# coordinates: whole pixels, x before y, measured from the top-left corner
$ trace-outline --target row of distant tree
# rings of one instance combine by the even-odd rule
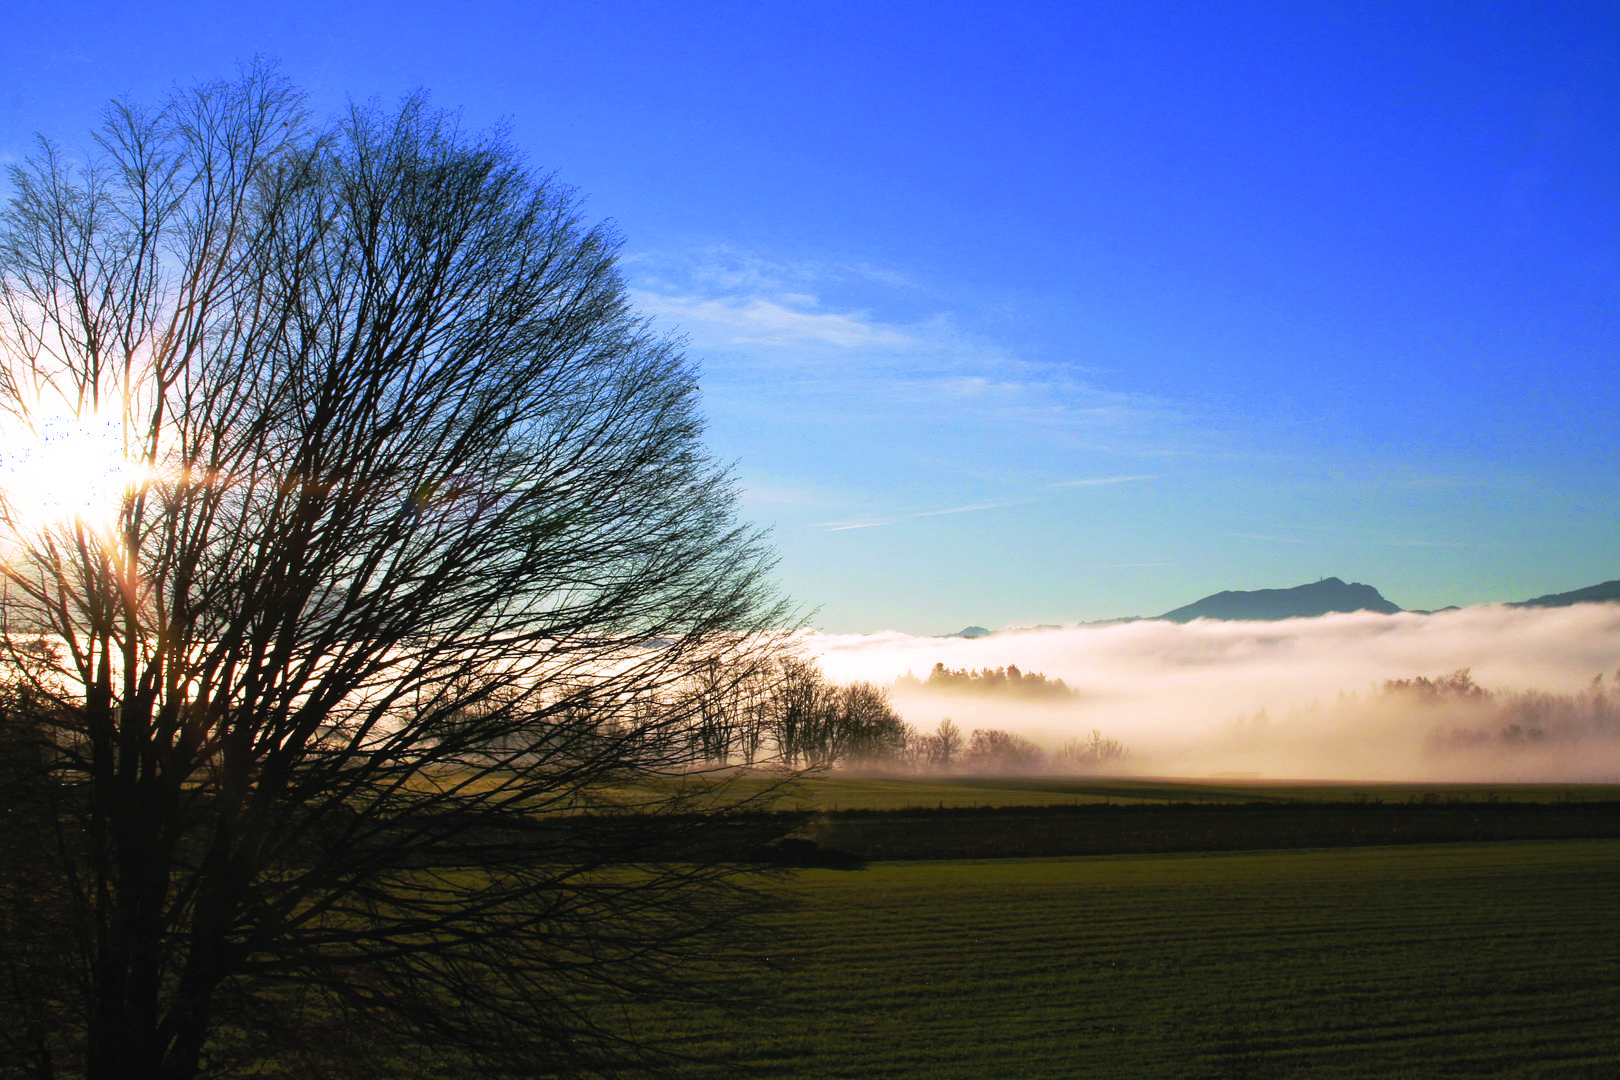
[[[909,671],[897,679],[893,685],[897,693],[925,692],[947,694],[973,694],[1037,700],[1061,700],[1076,697],[1077,693],[1060,678],[1049,678],[1042,673],[1021,671],[1016,665],[981,669],[951,669],[938,661],[925,679],[919,679]]]
[[[842,766],[942,772],[951,771],[1015,773],[1051,770],[1089,772],[1118,768],[1129,756],[1126,746],[1096,730],[1086,737],[1068,740],[1054,754],[1018,734],[998,729],[976,729],[965,733],[947,716],[930,732],[907,723],[894,708],[889,689],[864,680],[842,685],[829,681],[814,662],[791,656],[766,669],[751,668],[738,672],[716,665],[703,675],[685,703],[696,759],[717,763],[777,761],[793,766]],[[1034,696],[1073,696],[1063,682],[1015,668],[955,672],[938,665],[925,686],[963,685],[982,693],[1010,693]]]
[[[1491,749],[1520,750],[1584,740],[1620,738],[1620,669],[1607,680],[1600,673],[1584,688],[1569,694],[1520,689],[1491,689],[1478,684],[1466,667],[1439,677],[1420,676],[1386,681],[1364,694],[1342,693],[1328,702],[1315,702],[1289,711],[1287,722],[1323,723],[1375,716],[1401,715],[1428,726],[1424,744],[1427,754],[1438,757]],[[1264,710],[1237,722],[1255,733],[1270,725],[1270,717]]]

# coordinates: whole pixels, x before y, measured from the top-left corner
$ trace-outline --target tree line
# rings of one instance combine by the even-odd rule
[[[1487,751],[1520,753],[1582,742],[1620,740],[1620,669],[1608,677],[1597,673],[1583,689],[1565,693],[1513,688],[1492,689],[1478,684],[1467,667],[1442,675],[1390,679],[1363,693],[1342,692],[1333,699],[1295,707],[1286,714],[1286,721],[1321,725],[1373,716],[1399,715],[1425,725],[1423,748],[1429,758],[1447,758]],[[1235,721],[1238,728],[1259,736],[1272,723],[1269,713],[1263,710]]]
[[[1036,701],[1061,701],[1078,697],[1077,692],[1066,685],[1062,678],[1049,678],[1040,672],[1026,672],[1011,664],[1004,667],[977,669],[952,669],[937,661],[925,679],[918,679],[910,670],[894,681],[893,688],[900,693],[970,694]]]
[[[1126,746],[1098,731],[1066,741],[1053,753],[1021,735],[999,729],[977,729],[964,733],[949,716],[928,732],[904,720],[895,708],[889,689],[865,680],[842,685],[830,681],[812,660],[789,656],[766,668],[753,668],[740,677],[717,664],[703,674],[689,692],[696,703],[685,710],[693,721],[689,731],[697,756],[715,764],[750,764],[771,759],[797,767],[865,767],[907,771],[1025,773],[1048,771],[1096,772],[1120,767],[1130,757]],[[985,693],[1005,692],[1008,687],[1035,687],[1035,696],[1073,696],[1063,683],[1036,673],[1022,674],[1016,666],[970,673],[954,672],[936,664],[942,686],[961,680]],[[906,686],[904,675],[894,686]]]

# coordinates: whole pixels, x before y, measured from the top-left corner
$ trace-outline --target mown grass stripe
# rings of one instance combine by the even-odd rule
[[[878,864],[863,872],[807,871],[790,886],[802,904],[776,923],[774,949],[783,969],[754,988],[760,1007],[735,1023],[668,1011],[653,1021],[728,1050],[748,1068],[692,1066],[686,1076],[857,1077],[1166,1077],[1615,1076],[1620,1058],[1620,841],[1561,841],[1178,856]]]

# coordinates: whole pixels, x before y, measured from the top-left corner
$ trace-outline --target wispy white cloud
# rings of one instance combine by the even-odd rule
[[[1034,504],[1046,501],[1043,497],[1019,497],[989,500],[941,508],[892,515],[822,522],[815,523],[812,527],[828,532],[881,527],[919,519],[990,511]],[[1048,486],[1053,487],[1087,487],[1154,479],[1150,476],[1119,476],[1067,482]],[[1168,564],[1142,563],[1131,566],[1154,566]]]
[[[711,373],[732,381],[767,374],[773,387],[788,382],[854,403],[859,401],[973,411],[973,415],[1019,421],[1116,429],[1153,427],[1158,441],[1172,425],[1163,423],[1173,411],[1168,403],[1145,395],[1116,392],[1087,380],[1083,367],[1072,361],[1034,362],[964,328],[957,313],[937,303],[904,275],[859,262],[766,260],[728,247],[714,246],[680,255],[642,254],[626,260],[636,307],[684,333]]]
[[[920,512],[910,516],[917,518],[951,515],[984,511],[1028,504],[1035,500],[1027,499],[1010,499],[993,501]]]
[[[772,258],[729,244],[711,242],[679,252],[641,252],[625,255],[620,261],[639,282],[658,288],[688,289],[707,295],[731,295],[800,293],[806,296],[823,290],[829,285],[871,284],[894,290],[918,290],[918,282],[899,270],[856,259],[800,258]]]
[[[780,432],[795,456],[779,456],[764,466],[793,486],[819,486],[838,495],[809,527],[829,532],[877,528],[928,517],[990,511],[1020,502],[1056,496],[1051,489],[1142,482],[1154,477],[1113,464],[1110,459],[1194,455],[1204,438],[1177,407],[1161,399],[1098,385],[1084,365],[1069,359],[1032,359],[968,325],[984,313],[946,301],[903,274],[857,261],[766,259],[723,245],[681,253],[644,253],[625,261],[636,307],[686,338],[690,353],[702,363],[706,404],[717,426],[741,433]],[[896,511],[905,491],[931,490],[944,508]],[[1062,482],[1085,462],[1096,462],[1097,477]],[[830,458],[842,463],[836,477],[824,471]]]
[[[965,505],[886,516],[877,516],[815,523],[812,527],[827,532],[844,531],[893,525],[918,519],[989,511],[1027,504],[1037,501],[1028,498],[989,501]]]
[[[817,523],[813,527],[825,532],[839,532],[881,527],[893,524],[902,519],[882,519],[841,521],[833,521]]]
[[[776,299],[745,297],[712,298],[631,290],[632,299],[641,312],[673,321],[688,331],[696,341],[727,346],[749,345],[788,348],[799,346],[829,346],[836,349],[910,349],[916,342],[906,333],[874,322],[866,312],[816,312],[814,297],[793,294]]]
[[[1144,474],[1085,478],[1058,482],[1049,486],[1060,488],[1082,488],[1148,481],[1156,479],[1156,475]]]

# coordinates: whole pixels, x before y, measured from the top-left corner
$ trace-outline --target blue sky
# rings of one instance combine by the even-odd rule
[[[276,59],[321,114],[423,88],[475,129],[503,123],[526,158],[586,195],[585,212],[623,231],[625,277],[642,309],[685,337],[702,367],[714,452],[736,463],[747,516],[774,529],[782,584],[826,630],[927,632],[1158,613],[1222,588],[1289,586],[1329,574],[1373,584],[1406,608],[1516,599],[1620,576],[1620,5],[1594,4],[461,3],[378,5],[69,4],[10,12],[0,51],[0,160],[16,161],[36,130],[78,147],[109,97],[156,102],[171,85],[227,76],[257,54]]]

